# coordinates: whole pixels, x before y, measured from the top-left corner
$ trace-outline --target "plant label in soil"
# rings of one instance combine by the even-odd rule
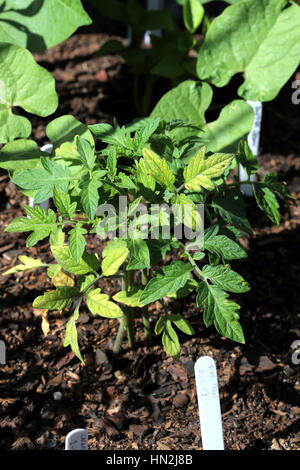
[[[210,356],[203,356],[196,361],[195,366],[195,376],[198,402],[201,431],[203,450],[224,450],[224,446],[221,413],[218,384],[216,367],[215,362]]]
[[[80,428],[72,431],[66,436],[65,445],[65,450],[88,450],[88,432],[84,429],[80,429]]]
[[[263,110],[262,103],[258,101],[251,101],[247,100],[248,103],[252,108],[254,112],[254,120],[252,128],[247,138],[248,144],[254,156],[258,156],[259,150],[260,135],[261,131],[262,111]],[[249,196],[253,196],[253,191],[250,185],[242,185],[241,189],[242,189],[245,194]],[[239,169],[239,175],[240,181],[248,178],[247,174],[240,164]],[[255,181],[255,175],[251,175],[250,178],[251,181]]]

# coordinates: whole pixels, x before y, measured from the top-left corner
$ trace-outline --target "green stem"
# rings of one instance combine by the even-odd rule
[[[124,316],[120,318],[119,323],[119,327],[116,339],[115,340],[113,351],[113,352],[115,355],[119,355],[122,345],[126,332],[126,317]]]
[[[143,321],[144,335],[147,346],[151,344],[151,329],[149,315],[148,307],[146,306],[142,308],[142,317]],[[142,270],[142,285],[145,286],[147,285],[148,279],[147,273],[147,269],[146,268]]]

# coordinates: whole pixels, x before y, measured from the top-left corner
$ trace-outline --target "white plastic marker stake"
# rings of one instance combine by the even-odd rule
[[[219,394],[217,374],[215,362],[210,356],[203,356],[196,361],[195,366],[195,375],[198,403],[203,450],[224,450],[224,446],[222,425],[222,421]]]
[[[147,8],[149,11],[158,10],[162,10],[164,7],[164,0],[147,0]],[[160,30],[149,30],[145,32],[144,39],[144,43],[147,45],[151,44],[151,39],[150,35],[152,34],[157,36],[160,37],[162,36],[162,31]]]
[[[88,450],[88,433],[85,429],[81,429],[79,428],[72,431],[66,436],[65,445],[65,450]]]
[[[42,148],[41,146],[41,151],[51,154],[53,150],[53,145],[51,144],[45,144]],[[49,207],[49,199],[47,199],[47,200],[40,203],[40,206],[46,210],[47,211]],[[30,197],[29,200],[29,205],[30,207],[34,207],[34,198]]]
[[[253,108],[254,112],[254,120],[252,128],[247,138],[248,144],[254,156],[258,156],[259,150],[260,134],[261,130],[262,112],[263,110],[262,103],[258,101],[251,101],[247,100],[248,104]],[[246,184],[241,186],[242,191],[248,196],[253,196],[253,191],[251,185]],[[239,177],[240,181],[244,180],[248,178],[247,174],[241,165],[239,165]],[[256,176],[251,174],[250,179],[251,181],[255,181]]]

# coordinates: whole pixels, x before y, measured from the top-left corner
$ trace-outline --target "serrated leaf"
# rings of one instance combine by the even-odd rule
[[[175,293],[171,293],[167,295],[167,297],[175,299],[181,299],[189,296],[196,288],[198,284],[194,279],[188,279],[187,283]]]
[[[76,146],[78,154],[78,156],[84,167],[88,169],[92,169],[94,165],[96,157],[95,152],[93,148],[89,142],[83,138],[78,136],[76,139]]]
[[[63,286],[65,287],[59,287],[54,291],[47,292],[43,295],[36,298],[33,303],[33,307],[43,309],[58,310],[62,310],[67,307],[70,306],[74,299],[79,295],[79,291],[74,287],[69,287]]]
[[[215,85],[221,87],[227,84],[235,73],[242,73],[245,80],[238,90],[238,94],[245,99],[255,101],[269,101],[274,98],[296,69],[299,63],[300,49],[300,7],[293,2],[289,4],[288,0],[246,0],[226,8],[212,23],[207,33],[198,55],[197,70],[198,76],[203,80],[208,80]],[[247,41],[242,40],[247,36]]]
[[[215,235],[204,241],[204,245],[203,249],[207,250],[211,253],[214,253],[220,256],[225,260],[229,260],[245,258],[247,257],[247,253],[242,247],[241,245],[225,235]]]
[[[131,239],[129,242],[129,246],[131,257],[128,265],[126,269],[128,270],[137,268],[131,268],[131,266],[137,266],[135,265],[141,266],[137,269],[151,268],[150,258],[150,254],[148,246],[146,241],[140,237],[136,239]]]
[[[58,103],[58,98],[55,89],[55,81],[49,72],[37,64],[29,51],[13,44],[7,44],[7,38],[0,45],[0,60],[1,64],[0,73],[0,143],[6,143],[18,138],[27,138],[31,132],[31,125],[28,119],[13,112],[16,107],[21,107],[27,112],[41,116],[47,116],[56,110]],[[2,25],[6,23],[0,21],[0,38]]]
[[[121,240],[116,239],[109,242],[105,248],[102,253],[103,257],[102,265],[101,265],[103,276],[110,276],[116,274],[120,267],[124,263],[128,256],[129,252],[126,242]]]
[[[77,263],[79,262],[84,252],[86,241],[84,235],[87,234],[87,230],[82,227],[78,222],[73,229],[69,232],[70,237],[69,238],[69,249],[74,261]]]
[[[98,192],[99,182],[93,179],[89,181],[89,183],[84,187],[83,188],[81,194],[81,203],[84,209],[90,220],[93,220],[96,214],[99,202],[99,194]]]
[[[19,256],[18,258],[23,264],[16,265],[15,267],[11,268],[7,271],[1,274],[3,275],[7,275],[12,274],[18,272],[29,271],[27,270],[38,269],[36,268],[47,266],[47,264],[45,264],[41,261],[40,260],[31,258],[23,255],[24,256]]]
[[[193,268],[191,264],[180,261],[177,261],[163,268],[163,274],[157,274],[155,278],[151,279],[145,288],[140,298],[140,301],[145,304],[148,304],[164,297],[170,294],[175,293],[184,286],[190,277],[190,272]]]
[[[138,181],[142,183],[145,188],[148,188],[154,192],[156,183],[154,178],[152,177],[148,171],[148,168],[144,159],[143,158],[139,160],[137,168],[137,177]]]
[[[264,211],[273,223],[279,226],[280,224],[280,220],[279,205],[275,195],[269,188],[262,185],[253,184],[252,186],[255,198],[258,205],[261,210]]]
[[[214,190],[215,185],[211,179],[221,176],[229,165],[234,157],[232,154],[214,154],[205,159],[205,148],[201,148],[191,159],[188,165],[184,170],[185,187],[189,190],[200,191],[202,187],[209,190]]]
[[[114,295],[113,298],[116,301],[124,304],[131,307],[137,307],[141,308],[145,305],[139,301],[142,291],[142,289],[135,287],[129,292],[125,291],[121,291]]]
[[[77,264],[74,260],[71,254],[68,246],[64,245],[65,246],[51,246],[52,253],[59,265],[61,265],[64,270],[70,273],[76,274],[78,275],[91,273],[97,271],[100,267],[98,259],[95,255],[84,252],[81,260]]]
[[[202,270],[205,277],[218,287],[226,291],[238,293],[246,292],[250,290],[249,284],[239,274],[232,270],[229,265],[221,265],[215,266],[205,265]]]
[[[55,205],[62,216],[66,218],[72,218],[74,214],[74,212],[76,208],[76,204],[75,202],[71,204],[71,202],[69,194],[64,191],[59,187],[55,185],[53,189],[53,197]]]
[[[75,311],[73,315],[66,325],[66,332],[65,336],[64,345],[66,347],[70,345],[73,352],[80,360],[84,365],[84,362],[81,354],[79,348],[78,342],[78,338],[76,326],[76,320],[78,319],[79,313],[78,311]]]
[[[175,180],[175,176],[169,166],[167,161],[163,158],[158,155],[150,149],[144,148],[143,151],[143,156],[147,173],[157,182],[161,185],[171,190],[173,189],[174,182]]]
[[[119,318],[123,316],[123,313],[119,306],[113,302],[109,301],[109,296],[100,293],[100,288],[88,291],[86,294],[87,305],[92,314],[98,314],[103,317],[108,318]]]

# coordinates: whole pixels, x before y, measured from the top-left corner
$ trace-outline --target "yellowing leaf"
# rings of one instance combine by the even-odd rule
[[[52,280],[53,284],[57,287],[62,286],[66,286],[73,287],[75,284],[74,279],[62,271],[60,271]]]
[[[42,313],[42,319],[41,328],[45,337],[46,336],[49,334],[50,330],[50,324],[47,317],[48,310],[44,310]]]
[[[109,297],[105,294],[100,293],[100,289],[98,287],[97,289],[91,290],[87,292],[86,297],[87,305],[92,314],[97,314],[103,317],[110,318],[118,318],[123,316],[123,313],[119,306],[113,302],[109,301]]]
[[[113,299],[120,303],[122,303],[128,306],[135,307],[140,307],[140,308],[144,306],[139,300],[140,297],[143,289],[135,288],[130,292],[122,291],[119,292],[113,296]]]
[[[145,166],[148,175],[152,176],[159,184],[171,190],[172,190],[174,185],[175,177],[170,168],[166,159],[161,157],[154,152],[148,149],[144,148],[143,151],[143,157],[145,162]]]
[[[102,253],[103,257],[102,265],[102,269],[103,275],[108,276],[114,275],[119,269],[126,259],[129,253],[126,242],[123,240],[111,240],[105,248]]]
[[[213,190],[215,186],[212,180],[212,178],[220,177],[224,172],[235,156],[232,154],[226,154],[216,153],[205,159],[205,154],[206,148],[202,147],[191,159],[188,165],[184,170],[185,187],[189,190],[200,191],[202,187],[209,190]]]
[[[42,261],[25,256],[19,256],[18,259],[24,264],[20,264],[14,267],[3,273],[1,274],[3,275],[7,275],[12,274],[18,272],[26,271],[34,269],[45,266],[48,264],[44,264]]]

